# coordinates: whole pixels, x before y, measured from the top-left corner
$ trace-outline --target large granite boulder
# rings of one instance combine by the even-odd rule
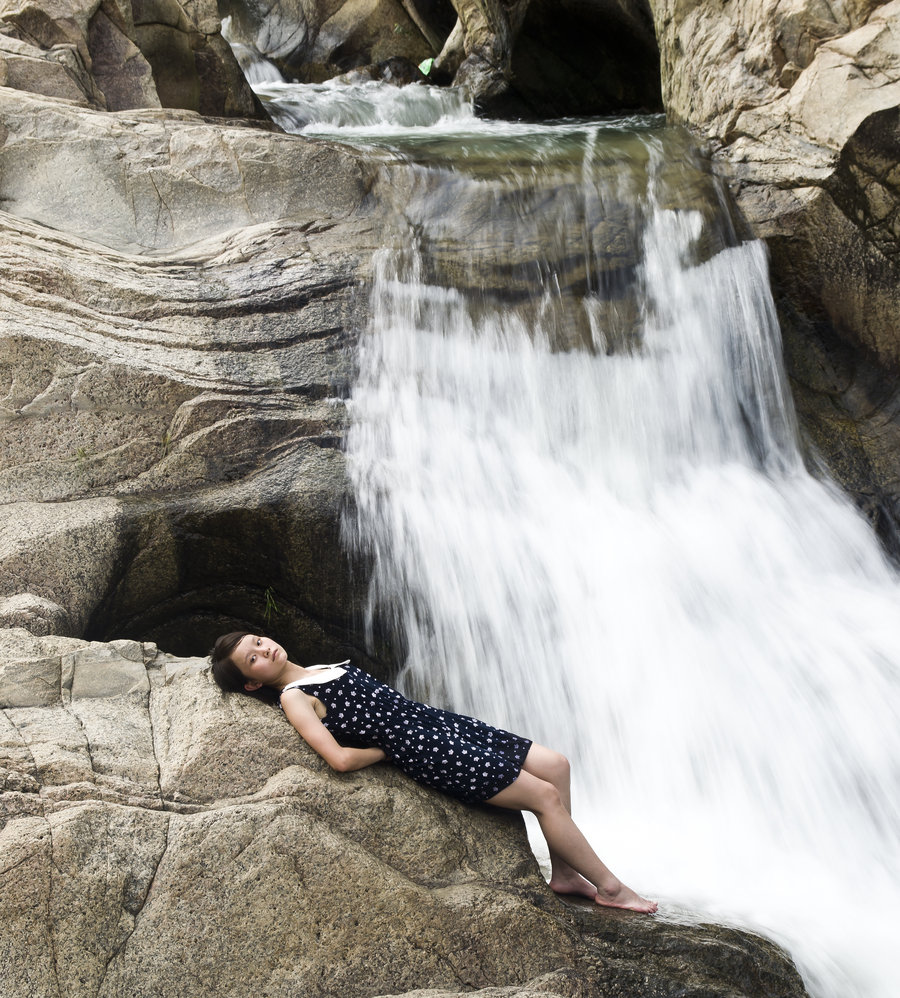
[[[900,516],[900,431],[896,374],[900,366],[900,273],[897,262],[900,242],[900,4],[895,0],[856,0],[831,5],[813,0],[759,0],[727,5],[705,0],[653,0],[667,113],[707,139],[719,171],[727,177],[749,230],[767,240],[782,313],[788,362],[798,406],[811,438],[833,471],[899,552],[896,531]]]
[[[209,0],[133,0],[69,0],[48,6],[25,0],[1,0],[0,5],[0,85],[108,110],[161,107],[182,108],[213,116],[266,118],[221,32],[215,4]]]
[[[174,659],[146,643],[119,640],[106,644],[0,630],[0,946],[4,998],[244,998],[249,994],[360,997],[425,989],[444,995],[503,985],[499,994],[603,998],[626,994],[803,998],[805,991],[789,960],[773,944],[748,933],[666,917],[650,918],[561,902],[543,884],[519,815],[464,805],[418,786],[387,765],[336,775],[305,746],[279,712],[252,699],[221,694],[201,659]]]

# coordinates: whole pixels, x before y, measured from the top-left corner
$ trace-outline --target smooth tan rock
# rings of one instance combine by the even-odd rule
[[[71,676],[69,685],[73,702],[83,699],[94,699],[129,695],[135,693],[149,693],[149,686],[140,643],[132,641],[115,641],[100,651],[90,645],[67,656],[66,670]]]
[[[404,984],[451,974],[456,978],[504,973],[512,946],[525,944],[529,931],[543,936],[541,951],[519,954],[526,966],[540,967],[571,954],[571,943],[547,915],[502,891],[479,884],[437,889],[422,886],[378,859],[363,843],[350,840],[305,814],[300,800],[284,801],[222,809],[213,814],[171,817],[167,848],[137,926],[121,956],[110,963],[104,994],[175,995],[190,986],[195,994],[242,995],[257,988],[287,995],[293,988],[309,994],[363,995],[387,982]],[[255,957],[249,962],[231,948],[238,936]],[[493,932],[479,932],[489,911]]]
[[[61,664],[58,657],[23,662],[6,660],[0,664],[0,686],[5,690],[1,702],[3,707],[28,707],[55,702],[59,697],[59,688]]]
[[[77,786],[94,783],[90,749],[85,732],[77,717],[62,704],[44,707],[8,708],[6,716],[15,729],[18,740],[25,748],[42,785],[55,787],[64,786]]]
[[[24,707],[50,705],[60,703],[63,671],[62,659],[64,655],[81,646],[82,642],[73,639],[53,637],[36,637],[24,628],[0,629],[0,707]]]
[[[270,773],[286,767],[295,759],[296,741],[288,727],[272,723],[271,711],[260,710],[260,704],[248,698],[225,698],[218,695],[207,674],[196,674],[162,686],[152,694],[151,712],[156,739],[155,750],[158,758],[161,791],[166,798],[207,803],[222,795],[236,797],[257,791]],[[246,732],[246,747],[238,754],[222,750],[230,735],[239,730]]]
[[[52,855],[51,827],[43,817],[20,817],[0,830],[0,853],[3,857],[3,870],[0,874],[0,954],[4,969],[4,988],[14,997],[58,998],[59,990],[56,980],[54,942],[51,923],[48,917],[50,903]]]
[[[67,100],[87,107],[92,103],[93,89],[88,75],[79,61],[73,46],[59,45],[45,51],[18,39],[0,35],[0,86]]]
[[[51,506],[46,504],[23,502],[8,504],[0,510],[7,524],[0,531],[0,562],[3,566],[3,585],[8,595],[25,592],[33,592],[65,607],[68,620],[76,633],[82,633],[91,611],[90,593],[96,598],[109,588],[116,573],[116,555],[120,545],[119,532],[122,523],[118,502],[102,498],[95,501],[85,500]]]
[[[19,731],[6,714],[6,708],[0,708],[0,750],[3,756],[3,791],[36,793],[40,785],[38,781],[39,774],[36,763]]]
[[[0,151],[0,192],[7,212],[122,251],[171,251],[243,228],[282,220],[309,223],[345,214],[358,207],[364,194],[363,175],[353,157],[328,144],[306,142],[245,127],[214,127],[186,114],[181,121],[165,116],[109,115],[41,101],[24,94],[5,91],[0,95],[0,113],[5,139]],[[69,179],[64,185],[59,182],[60,173]],[[130,269],[125,260],[118,267]]]
[[[150,64],[136,43],[112,21],[101,7],[90,21],[87,38],[91,59],[92,75],[97,88],[102,92],[106,110],[118,110],[140,107],[162,107]]]

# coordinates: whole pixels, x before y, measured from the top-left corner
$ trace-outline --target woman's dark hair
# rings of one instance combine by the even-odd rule
[[[231,656],[238,644],[250,632],[231,632],[217,638],[209,656],[211,662],[213,676],[217,684],[226,692],[244,692],[244,685],[247,680],[232,660]]]
[[[231,656],[238,644],[249,632],[231,632],[217,638],[209,656],[211,662],[213,678],[219,687],[226,692],[240,692],[268,703],[275,703],[279,696],[278,691],[264,686],[254,692],[244,689],[247,679],[234,663]]]

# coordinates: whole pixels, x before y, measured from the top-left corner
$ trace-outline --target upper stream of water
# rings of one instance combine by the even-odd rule
[[[758,927],[789,947],[816,998],[897,998],[896,947],[900,922],[900,586],[868,526],[833,485],[806,471],[782,365],[763,245],[734,239],[723,193],[685,135],[657,119],[519,124],[477,121],[455,96],[429,88],[260,85],[258,89],[288,128],[369,148],[408,191],[376,259],[370,325],[361,332],[347,456],[359,506],[346,536],[373,559],[372,629],[398,651],[406,690],[520,731],[571,754],[576,775],[575,815],[610,866],[637,889],[661,900],[662,915],[687,913]]]

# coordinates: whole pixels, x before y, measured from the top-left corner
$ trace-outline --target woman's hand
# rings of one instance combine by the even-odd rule
[[[382,749],[373,747],[360,749],[341,746],[334,737],[324,726],[314,710],[313,699],[296,687],[282,694],[281,703],[284,712],[291,724],[300,734],[309,746],[327,762],[335,771],[346,772],[355,771],[384,760],[386,756]]]

